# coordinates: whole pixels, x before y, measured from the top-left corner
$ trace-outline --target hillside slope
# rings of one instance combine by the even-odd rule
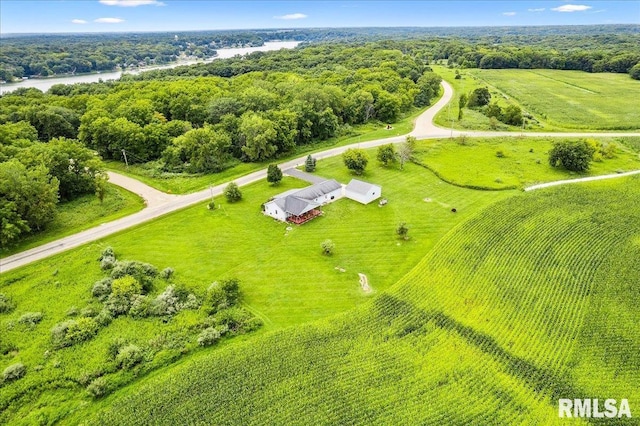
[[[166,372],[145,379],[134,391],[126,389],[101,402],[101,412],[76,413],[79,422],[94,414],[89,423],[114,424],[176,424],[181,423],[228,424],[557,424],[557,397],[628,398],[632,410],[640,405],[640,291],[637,287],[640,264],[640,178],[635,178],[555,188],[506,199],[452,230],[420,264],[388,292],[349,313],[307,326],[276,332],[257,339],[206,354]]]

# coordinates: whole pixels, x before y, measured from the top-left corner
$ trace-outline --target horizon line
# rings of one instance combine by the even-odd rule
[[[192,33],[198,32],[249,31],[255,32],[260,31],[281,31],[341,29],[432,29],[455,28],[524,28],[547,27],[593,27],[598,26],[602,27],[625,26],[635,26],[640,28],[640,23],[631,22],[628,23],[577,24],[527,25],[444,25],[440,26],[436,25],[432,26],[345,26],[299,27],[279,27],[257,28],[230,28],[220,29],[162,30],[132,30],[110,31],[83,31],[71,32],[67,31],[53,32],[18,32],[4,33],[0,31],[0,36],[25,36],[48,35],[83,35],[106,34],[136,34],[171,33],[175,32]]]

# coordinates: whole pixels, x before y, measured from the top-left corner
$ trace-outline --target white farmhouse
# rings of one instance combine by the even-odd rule
[[[363,204],[367,204],[381,197],[382,190],[380,186],[355,179],[352,179],[346,187],[345,190],[345,196],[350,199],[357,201]]]
[[[293,189],[278,195],[263,205],[263,210],[264,214],[284,222],[285,221],[300,224],[312,219],[322,213],[319,207],[323,205],[334,201],[343,197],[343,192],[342,185],[334,180],[329,180],[301,189]]]

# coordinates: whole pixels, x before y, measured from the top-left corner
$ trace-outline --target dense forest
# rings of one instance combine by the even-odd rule
[[[498,68],[543,68],[580,70],[590,72],[628,72],[640,59],[640,25],[591,25],[585,26],[497,27],[490,30],[480,27],[426,28],[356,28],[187,32],[165,33],[86,34],[4,36],[0,41],[0,80],[9,81],[26,77],[44,77],[53,75],[107,71],[170,63],[180,58],[208,58],[216,55],[216,49],[243,46],[260,46],[265,42],[277,40],[293,40],[313,43],[333,41],[356,43],[391,41],[404,52],[420,50],[424,58],[430,60],[447,59],[452,63],[465,67]]]

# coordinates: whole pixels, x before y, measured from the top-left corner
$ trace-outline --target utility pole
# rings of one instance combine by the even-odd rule
[[[128,169],[128,162],[125,149],[122,149],[122,154],[123,154],[126,166]]]

